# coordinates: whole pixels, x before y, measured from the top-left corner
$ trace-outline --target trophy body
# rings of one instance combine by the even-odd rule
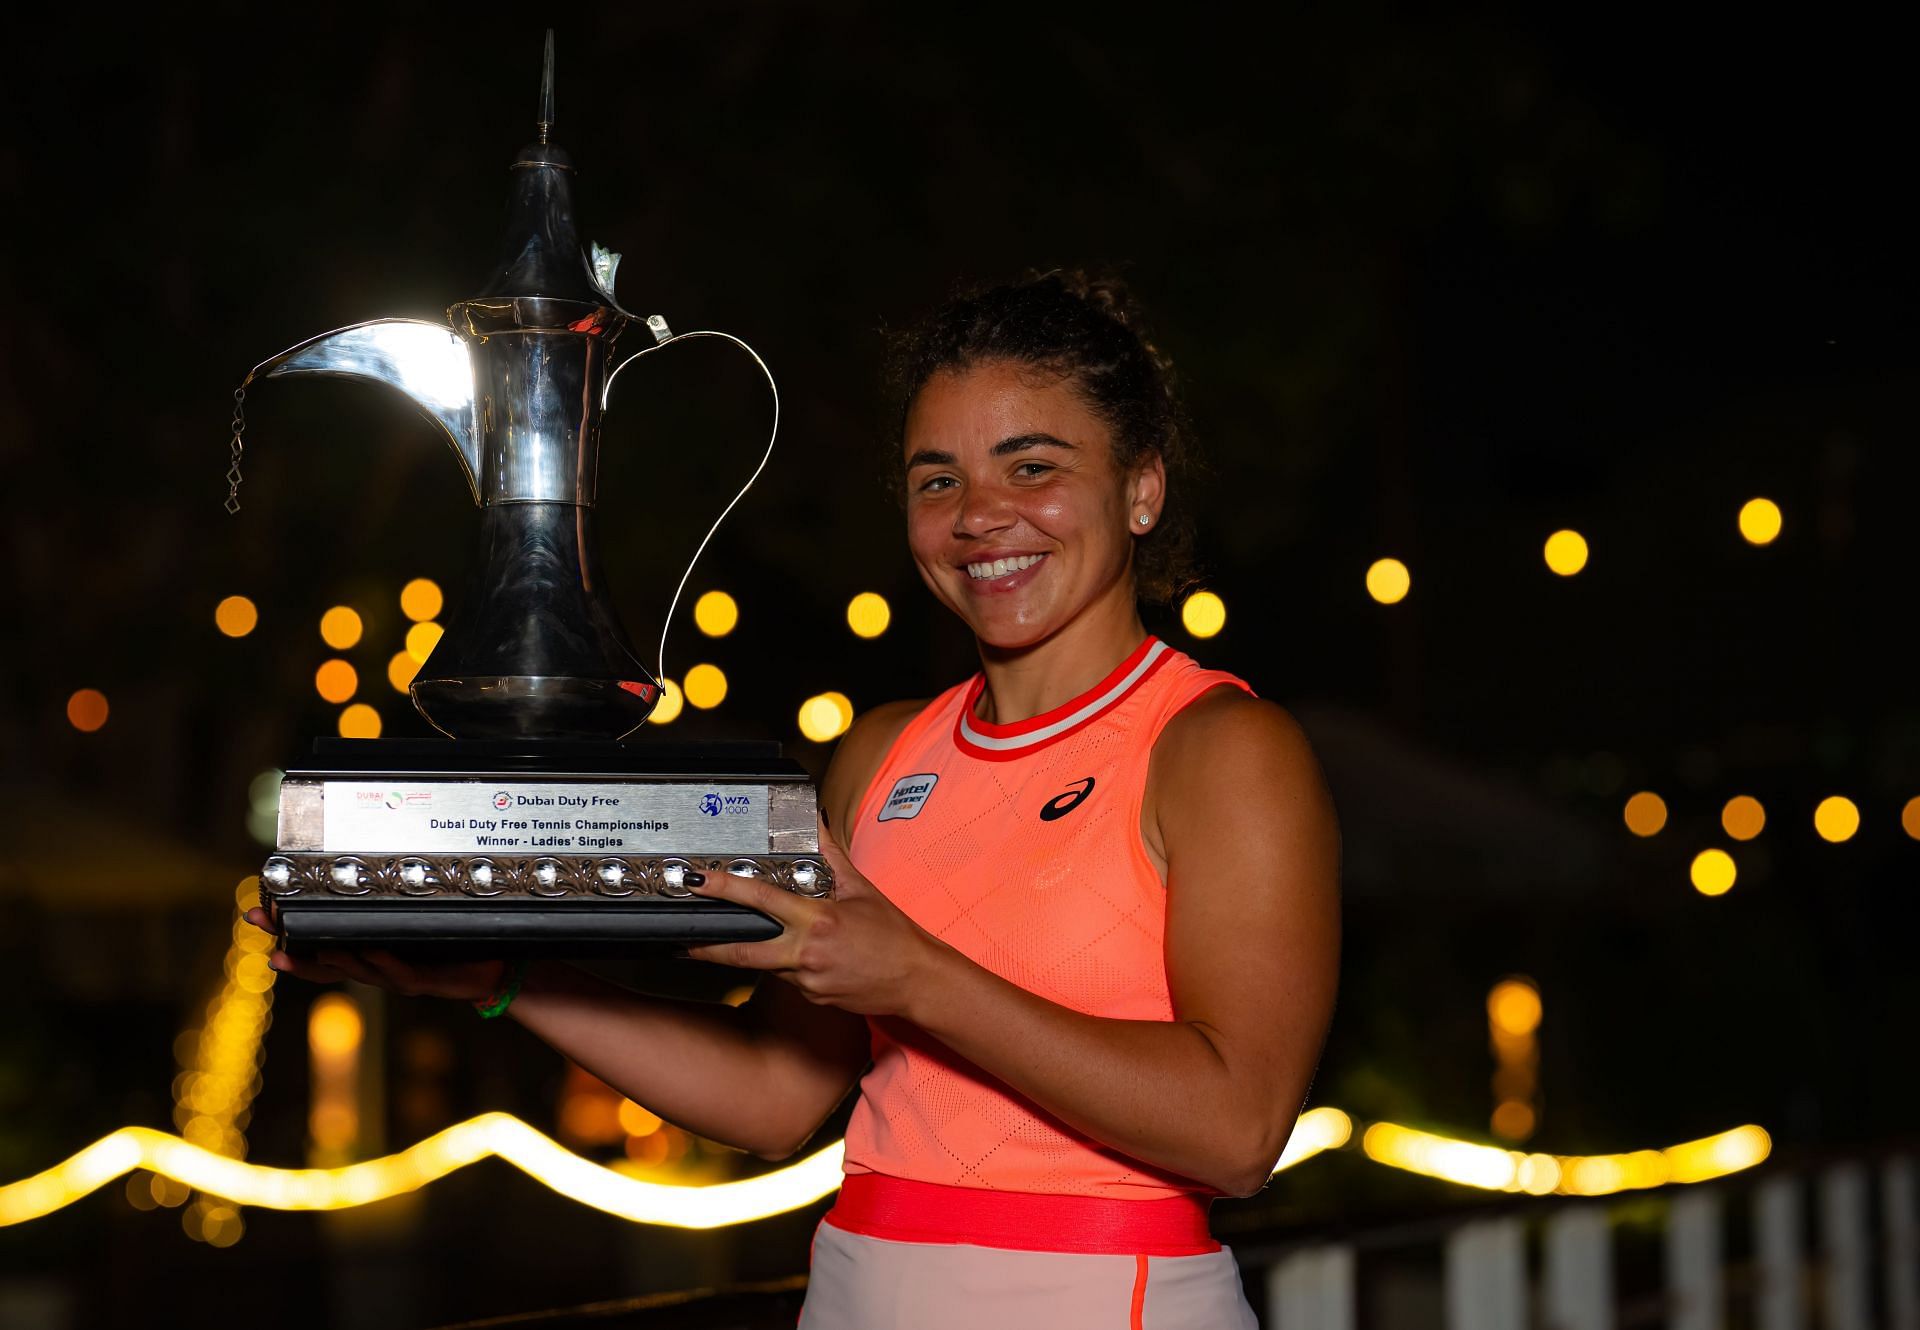
[[[600,419],[621,336],[636,322],[612,294],[618,255],[582,244],[574,221],[570,156],[547,140],[552,117],[552,48],[549,34],[539,138],[516,155],[504,253],[482,293],[450,307],[446,324],[382,318],[310,339],[258,366],[246,380],[318,374],[374,382],[399,392],[446,435],[481,513],[478,558],[442,637],[409,689],[416,707],[445,740],[317,740],[312,763],[291,765],[282,784],[277,847],[262,869],[262,901],[289,947],[380,946],[587,951],[647,940],[697,941],[775,936],[780,927],[763,914],[691,893],[710,872],[755,876],[805,896],[831,894],[831,872],[818,853],[816,794],[804,771],[770,742],[678,745],[632,740],[660,699],[662,685],[635,655],[608,597],[595,534]],[[644,325],[664,339],[663,319]]]

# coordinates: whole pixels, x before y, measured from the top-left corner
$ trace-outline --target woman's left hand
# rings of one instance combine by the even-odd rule
[[[752,907],[776,919],[786,931],[765,941],[715,943],[689,948],[691,958],[771,973],[791,984],[812,1002],[870,1016],[906,1016],[912,995],[947,948],[899,910],[854,868],[824,823],[818,829],[821,854],[833,872],[835,887],[832,899],[810,899],[757,879],[711,873],[696,893]]]

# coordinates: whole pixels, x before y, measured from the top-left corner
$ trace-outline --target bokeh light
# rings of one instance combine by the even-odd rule
[[[1757,837],[1765,827],[1765,813],[1763,805],[1756,799],[1750,796],[1741,795],[1730,799],[1723,808],[1721,818],[1723,828],[1730,837],[1737,841],[1746,841]]]
[[[699,597],[694,607],[694,617],[696,625],[702,633],[712,637],[722,637],[731,632],[738,623],[739,613],[737,602],[727,593],[715,590],[706,593]]]
[[[356,1003],[347,994],[335,992],[324,994],[315,999],[309,1015],[309,1046],[314,1053],[324,1056],[344,1056],[352,1053],[360,1046],[364,1033],[364,1021]]]
[[[660,681],[662,692],[660,699],[648,717],[648,724],[666,724],[671,722],[681,714],[684,706],[684,694],[679,686],[674,680],[663,677]]]
[[[1663,799],[1652,791],[1640,791],[1627,800],[1624,810],[1624,820],[1629,830],[1637,836],[1648,837],[1655,835],[1665,826],[1668,817],[1667,808]]]
[[[233,594],[221,600],[215,608],[215,623],[219,631],[228,637],[235,638],[246,636],[258,625],[258,612],[256,606],[248,597]]]
[[[1690,875],[1693,886],[1703,895],[1714,897],[1725,894],[1734,884],[1737,874],[1735,863],[1728,853],[1717,848],[1709,848],[1696,855],[1691,864]]]
[[[1533,1033],[1541,1023],[1543,1009],[1542,1002],[1536,986],[1528,979],[1516,977],[1501,981],[1490,991],[1487,1001],[1488,1020],[1498,1030],[1509,1035],[1522,1036]]]
[[[390,658],[387,669],[387,676],[392,687],[397,691],[406,693],[421,667],[422,662],[418,660],[409,652],[404,650],[395,654]]]
[[[1920,840],[1920,797],[1914,797],[1903,806],[1901,816],[1902,829],[1913,839]]]
[[[346,606],[336,606],[329,609],[321,618],[320,633],[326,644],[336,650],[348,650],[358,643],[364,632],[362,619],[356,611]]]
[[[358,687],[358,674],[350,663],[342,659],[335,658],[325,662],[315,671],[315,689],[326,702],[338,704],[346,702],[353,697]]]
[[[811,741],[818,743],[828,742],[845,732],[853,720],[853,706],[844,693],[828,692],[810,698],[799,708],[799,726],[803,735]]]
[[[1524,1101],[1508,1100],[1500,1103],[1494,1111],[1490,1124],[1493,1132],[1510,1140],[1522,1140],[1531,1135],[1536,1124],[1536,1115],[1534,1109]]]
[[[345,708],[339,717],[338,730],[340,737],[354,739],[365,739],[378,738],[382,730],[380,714],[372,707],[364,703],[356,703]]]
[[[1589,552],[1587,541],[1579,532],[1569,529],[1562,529],[1549,536],[1544,547],[1544,558],[1551,571],[1562,576],[1572,576],[1582,571],[1588,562]]]
[[[727,694],[727,680],[725,675],[717,666],[703,663],[691,667],[686,673],[682,687],[687,701],[696,708],[709,709],[719,706]]]
[[[410,620],[418,622],[437,618],[442,611],[444,600],[443,594],[436,582],[426,578],[416,578],[406,584],[400,594],[400,605],[405,616]]]
[[[1847,841],[1855,835],[1860,826],[1860,814],[1856,805],[1847,797],[1835,795],[1822,800],[1816,807],[1813,820],[1817,832],[1825,840],[1836,843]]]
[[[66,707],[67,718],[76,730],[85,733],[97,732],[107,721],[109,710],[107,699],[101,691],[90,688],[84,688],[74,692],[68,699]]]
[[[408,631],[405,640],[405,651],[417,662],[424,665],[445,632],[438,622],[427,621],[414,624]]]
[[[629,1099],[624,1099],[619,1103],[618,1114],[619,1124],[629,1136],[647,1136],[659,1130],[662,1125],[662,1118]]]
[[[1224,626],[1226,613],[1223,600],[1212,591],[1198,591],[1186,598],[1181,607],[1181,615],[1183,626],[1189,634],[1197,638],[1209,638],[1218,634]]]
[[[1754,545],[1768,545],[1781,533],[1783,519],[1780,508],[1771,499],[1756,497],[1745,503],[1739,511],[1738,520],[1739,529],[1744,538]]]
[[[856,595],[848,604],[846,616],[849,627],[858,636],[864,638],[876,638],[886,631],[890,623],[891,614],[890,607],[885,598],[877,593],[864,592]]]
[[[1380,604],[1394,604],[1405,598],[1410,589],[1410,571],[1399,559],[1383,558],[1373,563],[1368,569],[1366,575],[1366,585],[1369,595]]]

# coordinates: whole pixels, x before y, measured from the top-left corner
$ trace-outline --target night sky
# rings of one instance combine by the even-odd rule
[[[719,534],[688,589],[734,593],[742,626],[717,643],[675,624],[667,673],[710,659],[733,681],[720,710],[675,721],[673,739],[774,736],[817,773],[829,751],[797,735],[798,703],[831,687],[865,706],[938,691],[975,668],[969,639],[920,588],[880,477],[894,456],[878,374],[884,336],[963,283],[1063,265],[1115,266],[1135,285],[1178,369],[1209,465],[1188,487],[1227,631],[1196,643],[1163,611],[1149,626],[1297,711],[1323,754],[1348,837],[1348,969],[1316,1101],[1485,1134],[1487,985],[1522,971],[1545,993],[1543,1149],[1628,1149],[1759,1120],[1783,1150],[1864,1146],[1909,1130],[1913,1071],[1877,1065],[1914,1017],[1915,843],[1899,812],[1920,790],[1920,715],[1899,623],[1913,601],[1914,309],[1908,73],[1889,33],[1824,17],[1795,25],[1353,18],[846,5],[624,6],[558,17],[558,141],[575,154],[586,233],[624,254],[617,294],[630,310],[746,337],[778,375],[786,414],[769,474]],[[315,333],[382,314],[432,318],[479,287],[494,256],[512,151],[532,135],[543,17],[399,7],[361,14],[120,21],[54,16],[16,41],[0,150],[10,261],[1,266],[0,447],[9,623],[1,697],[0,953],[15,981],[15,1030],[0,1037],[0,1182],[34,1170],[127,1120],[165,1121],[169,1039],[216,969],[231,885],[261,857],[245,828],[248,782],[335,724],[311,685],[324,609],[353,603],[369,623],[355,661],[391,735],[429,732],[381,676],[405,626],[394,597],[416,575],[459,588],[478,524],[446,446],[392,398],[353,386],[295,380],[251,392],[240,514],[222,511],[231,392],[252,365]],[[617,606],[649,663],[673,581],[764,440],[766,391],[738,353],[699,343],[624,376],[606,420],[601,533]],[[204,899],[156,901],[88,845],[132,828],[217,870]],[[272,1042],[253,1158],[293,1162],[303,1103]],[[144,969],[146,986],[75,988],[62,973],[96,943]],[[1687,862],[1709,844],[1733,850],[1742,878],[1718,901],[1690,889]],[[841,607],[862,589],[889,597],[895,626],[871,644],[846,632]],[[1841,846],[1813,834],[1812,807],[1836,792],[1860,804],[1863,829]],[[1743,792],[1767,805],[1767,831],[1738,847],[1716,825],[1722,802]],[[1446,827],[1419,794],[1451,786],[1484,791],[1487,820]],[[1765,549],[1740,539],[1734,516],[1756,494],[1781,504],[1785,532]],[[1673,820],[1650,842],[1627,834],[1619,809],[1639,789],[1660,791]],[[1562,526],[1587,536],[1592,562],[1572,579],[1547,571],[1540,544]],[[1366,566],[1390,554],[1410,565],[1413,593],[1393,607],[1366,597]],[[1273,1206],[1288,1222],[1339,1218],[1334,1188],[1305,1182]],[[213,630],[214,603],[238,592],[261,605],[261,628],[234,642]],[[64,705],[83,686],[108,695],[107,727],[77,734]],[[104,1220],[62,1215],[64,1242]]]

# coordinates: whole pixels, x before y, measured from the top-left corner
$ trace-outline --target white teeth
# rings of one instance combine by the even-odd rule
[[[976,580],[994,579],[1003,576],[1010,572],[1022,570],[1039,562],[1045,555],[1031,555],[983,562],[969,563],[966,567],[969,575]]]

